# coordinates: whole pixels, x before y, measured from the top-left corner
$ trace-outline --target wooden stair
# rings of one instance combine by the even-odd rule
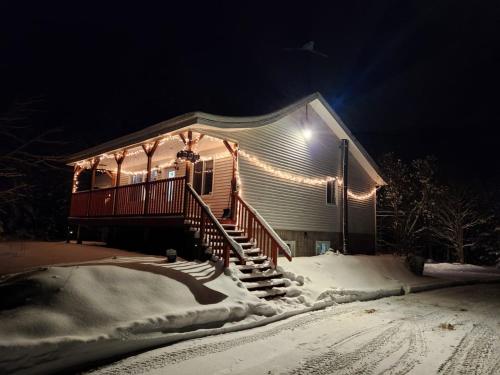
[[[270,299],[284,296],[286,293],[285,287],[287,282],[283,279],[283,274],[274,269],[271,259],[267,256],[245,235],[243,230],[239,229],[234,223],[221,223],[223,228],[230,237],[241,245],[246,258],[246,264],[242,265],[237,257],[231,252],[230,263],[241,272],[239,278],[251,293],[259,298]]]

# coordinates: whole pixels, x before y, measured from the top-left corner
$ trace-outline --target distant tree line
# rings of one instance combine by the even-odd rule
[[[404,255],[417,255],[440,261],[456,261],[461,263],[494,264],[500,259],[499,218],[499,191],[483,191],[464,184],[456,183],[446,183],[437,177],[437,161],[432,156],[407,162],[390,153],[383,156],[379,163],[387,185],[380,188],[377,199],[378,246],[380,251],[389,251]]]

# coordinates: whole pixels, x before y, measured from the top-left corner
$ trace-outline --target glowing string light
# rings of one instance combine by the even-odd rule
[[[266,163],[261,161],[256,157],[240,149],[237,153],[254,165],[268,173],[276,177],[298,183],[308,184],[314,186],[324,186],[327,182],[336,181],[339,186],[343,186],[343,180],[337,177],[312,178],[290,173],[276,168]],[[372,189],[370,192],[363,194],[357,194],[348,189],[347,195],[353,199],[362,200],[368,200],[376,194],[376,189]],[[239,173],[237,177],[239,180]]]

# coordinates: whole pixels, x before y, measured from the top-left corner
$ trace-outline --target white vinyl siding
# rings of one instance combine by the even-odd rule
[[[238,142],[240,149],[279,170],[312,178],[325,178],[329,176],[341,177],[340,148],[340,140],[314,111],[308,108],[309,127],[312,131],[312,138],[307,141],[303,139],[302,130],[305,111],[304,107],[273,123],[255,128],[239,130],[230,133],[210,129],[205,133],[223,138],[229,138]],[[241,196],[246,200],[277,230],[336,232],[341,232],[341,187],[337,186],[339,200],[336,205],[325,205],[325,184],[313,186],[283,179],[268,173],[239,155],[239,170],[241,182]],[[372,233],[374,226],[373,199],[350,203],[350,227],[354,232],[365,233]],[[349,161],[349,177],[350,189],[357,193],[365,193],[374,188],[375,184],[350,154]]]
[[[323,121],[309,108],[308,113],[312,138],[306,142],[302,133],[302,122],[305,112],[304,107],[274,123],[256,128],[227,133],[221,132],[208,132],[223,138],[228,136],[238,142],[240,149],[245,151],[277,169],[312,178],[325,178],[329,176],[338,176],[340,155],[339,141]],[[338,232],[340,228],[338,206],[325,205],[325,184],[314,186],[283,179],[267,173],[239,155],[239,165],[241,184],[241,194],[275,229],[311,231]]]

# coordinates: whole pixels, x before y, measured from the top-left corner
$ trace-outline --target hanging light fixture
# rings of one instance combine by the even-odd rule
[[[177,159],[189,161],[193,163],[194,163],[200,159],[200,155],[197,153],[191,150],[182,150],[177,153]]]

